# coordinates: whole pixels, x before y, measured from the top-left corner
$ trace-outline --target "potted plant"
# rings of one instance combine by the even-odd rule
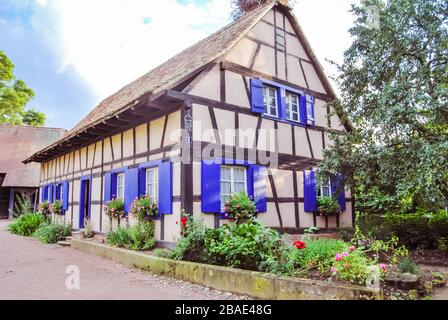
[[[62,205],[63,205],[62,202],[63,201],[57,200],[51,205],[51,211],[54,213],[52,214],[61,215],[63,214]]]
[[[112,219],[117,219],[120,221],[121,218],[125,216],[124,205],[124,201],[121,199],[113,199],[107,203],[105,207],[105,214],[111,218]]]
[[[51,215],[50,205],[48,201],[44,201],[39,205],[38,212],[43,215],[43,216],[48,217]]]
[[[229,196],[225,204],[225,218],[232,219],[239,223],[243,223],[252,218],[256,217],[258,213],[255,204],[244,191],[240,193],[236,193]]]
[[[159,216],[158,205],[149,197],[151,196],[144,196],[139,198],[135,199],[131,206],[131,210],[132,214],[136,217],[139,222],[144,222],[158,217]]]
[[[321,216],[330,216],[337,215],[341,213],[341,209],[339,204],[338,203],[333,197],[329,196],[319,196],[317,200],[317,207],[318,205],[317,213]]]

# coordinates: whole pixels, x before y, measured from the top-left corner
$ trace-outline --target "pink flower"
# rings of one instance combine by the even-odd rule
[[[334,273],[332,274],[337,273],[337,269],[335,267],[331,267],[330,271],[332,272],[330,273]]]
[[[350,253],[351,252],[356,250],[356,247],[354,246],[350,246],[349,249]]]
[[[349,256],[349,252],[343,252],[342,255],[344,257],[348,257]]]
[[[338,254],[337,253],[335,257],[336,261],[341,261],[343,259],[342,255]]]
[[[344,265],[345,269],[349,269],[350,268],[350,264],[348,263],[347,263]]]
[[[381,265],[380,263],[380,268],[383,272],[387,272],[387,265],[383,263]]]

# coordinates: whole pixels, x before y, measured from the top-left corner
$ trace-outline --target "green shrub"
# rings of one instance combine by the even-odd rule
[[[196,262],[206,262],[206,258],[204,255],[204,243],[207,229],[201,220],[196,219],[190,216],[186,218],[185,226],[182,226],[182,237],[178,242],[175,249],[173,250],[171,258],[178,260],[184,260]]]
[[[8,229],[11,233],[23,236],[30,236],[42,225],[47,221],[45,216],[39,213],[28,213],[30,214],[25,214],[21,216],[10,225],[9,225]]]
[[[416,213],[410,214],[403,213],[399,214],[387,214],[385,218],[385,223],[391,234],[395,235],[400,239],[400,243],[413,248],[418,248],[437,249],[439,245],[439,240],[448,234],[448,213],[443,210],[433,213],[422,210],[418,210]]]
[[[407,257],[406,257],[402,259],[401,259],[398,264],[398,268],[399,272],[404,273],[410,273],[416,275],[418,275],[420,272],[418,265],[411,259]]]
[[[333,264],[336,254],[346,251],[348,251],[349,245],[343,241],[334,239],[319,238],[306,242],[306,248],[298,251],[295,257],[297,262],[302,268],[309,269],[317,269],[319,272],[324,273],[328,272]]]
[[[365,284],[369,271],[369,266],[373,265],[374,263],[365,253],[358,249],[351,251],[346,251],[338,254],[339,259],[333,256],[333,266],[331,270],[333,274],[336,278],[344,280],[361,285]]]
[[[107,241],[110,245],[114,246],[128,249],[136,251],[145,251],[150,250],[154,247],[156,242],[154,238],[154,223],[139,223],[138,225],[126,228],[120,227],[114,231],[110,232],[107,237]]]
[[[226,217],[230,219],[240,220],[241,219],[248,219],[256,217],[257,213],[257,209],[255,204],[244,191],[240,193],[236,193],[229,196],[225,203],[225,207]]]
[[[252,219],[248,223],[240,224],[227,224],[215,230],[207,229],[205,240],[205,250],[208,260],[218,265],[223,265],[251,270],[264,271],[285,272],[282,265],[289,262],[289,254],[292,249],[286,248],[280,234],[274,230],[266,228],[260,223]]]
[[[53,244],[59,241],[65,240],[66,237],[71,235],[71,226],[67,225],[53,224],[43,224],[39,229],[34,232],[33,237],[36,237],[44,243],[49,244]]]

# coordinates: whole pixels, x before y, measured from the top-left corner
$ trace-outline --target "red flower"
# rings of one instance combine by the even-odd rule
[[[187,223],[187,218],[186,217],[182,217],[181,222],[182,226],[185,227]]]
[[[303,242],[299,240],[299,241],[294,242],[293,246],[294,244],[294,248],[295,247],[300,250],[305,249],[306,247],[306,243]]]

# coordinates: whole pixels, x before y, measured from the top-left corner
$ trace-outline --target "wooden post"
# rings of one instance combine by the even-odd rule
[[[9,205],[8,210],[9,220],[13,219],[14,207],[14,199],[15,193],[14,189],[10,189]]]

